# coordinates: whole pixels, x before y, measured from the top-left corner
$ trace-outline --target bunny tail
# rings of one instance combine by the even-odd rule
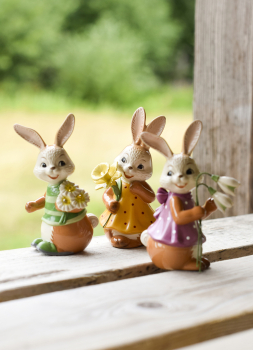
[[[89,220],[90,221],[93,228],[94,228],[98,225],[99,221],[96,215],[95,215],[91,213],[87,214],[87,216]]]

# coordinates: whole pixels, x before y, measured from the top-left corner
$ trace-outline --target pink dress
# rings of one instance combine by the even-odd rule
[[[174,195],[180,198],[182,202],[184,210],[192,209],[195,205],[192,196],[191,192],[184,194],[180,194],[168,192],[163,188],[159,188],[157,194],[157,199],[162,205],[155,210],[154,216],[156,219],[155,223],[148,227],[148,234],[156,241],[168,245],[176,247],[183,247],[181,248],[191,247],[197,244],[198,238],[198,223],[194,222],[184,225],[180,225],[176,224],[172,217],[170,209],[170,200]],[[206,239],[204,235],[202,235],[202,243],[204,243]]]

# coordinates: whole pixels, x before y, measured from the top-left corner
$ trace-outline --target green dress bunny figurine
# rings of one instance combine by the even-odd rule
[[[14,130],[23,138],[40,149],[34,170],[35,177],[48,183],[47,190],[43,196],[34,201],[26,202],[26,212],[31,213],[40,209],[45,208],[45,212],[42,218],[41,233],[41,237],[34,240],[31,245],[41,252],[47,255],[69,255],[83,251],[91,241],[93,234],[93,228],[97,226],[98,222],[98,218],[92,214],[87,214],[86,206],[90,199],[88,193],[81,189],[76,185],[66,179],[75,171],[75,166],[63,146],[69,138],[74,130],[75,118],[73,114],[69,114],[58,131],[53,145],[47,145],[39,134],[34,130],[18,124],[14,124]]]

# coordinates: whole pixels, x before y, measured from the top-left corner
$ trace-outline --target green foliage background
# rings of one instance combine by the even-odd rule
[[[91,170],[98,164],[104,161],[111,163],[120,150],[131,141],[130,121],[133,113],[140,105],[145,106],[148,121],[159,115],[166,115],[167,125],[163,134],[175,151],[180,151],[183,133],[192,118],[192,107],[193,91],[191,82],[193,73],[194,9],[195,0],[55,0],[0,0],[0,114],[1,124],[0,169],[1,173],[0,192],[0,223],[1,229],[0,250],[17,248],[29,246],[31,241],[40,236],[40,228],[42,212],[27,214],[23,205],[29,200],[33,200],[44,194],[46,184],[36,178],[32,173],[36,156],[36,149],[14,134],[13,124],[18,123],[34,128],[44,137],[46,142],[52,142],[55,132],[59,127],[67,113],[72,112],[76,115],[77,121],[75,136],[68,141],[67,149],[76,166],[76,171],[70,180],[75,182],[90,193],[92,199],[87,209],[98,216],[105,210],[101,198],[102,192],[95,190],[90,175]],[[155,192],[159,185],[159,177],[165,160],[157,152],[153,152],[154,173],[149,182]],[[104,233],[100,224],[93,234],[98,235]],[[156,201],[152,204],[154,209],[159,205]],[[12,219],[8,221],[9,213],[12,213]]]
[[[172,80],[192,80],[194,19],[194,0],[73,0],[69,1],[49,0],[40,0],[32,2],[28,0],[0,0],[0,21],[1,25],[0,38],[0,90],[13,94],[17,91],[26,90],[38,91],[42,90],[53,91],[67,97],[88,101],[93,104],[107,103],[116,106],[126,106],[133,102],[158,91]]]

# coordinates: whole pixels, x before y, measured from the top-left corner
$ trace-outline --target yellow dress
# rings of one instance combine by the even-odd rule
[[[122,181],[122,192],[121,197],[119,201],[120,205],[119,209],[117,213],[110,216],[110,212],[106,210],[101,214],[100,219],[100,224],[105,228],[109,229],[113,229],[124,234],[132,234],[141,233],[149,227],[156,220],[153,216],[154,212],[150,205],[146,203],[137,195],[130,192],[130,185]],[[108,221],[109,215],[110,217]]]

